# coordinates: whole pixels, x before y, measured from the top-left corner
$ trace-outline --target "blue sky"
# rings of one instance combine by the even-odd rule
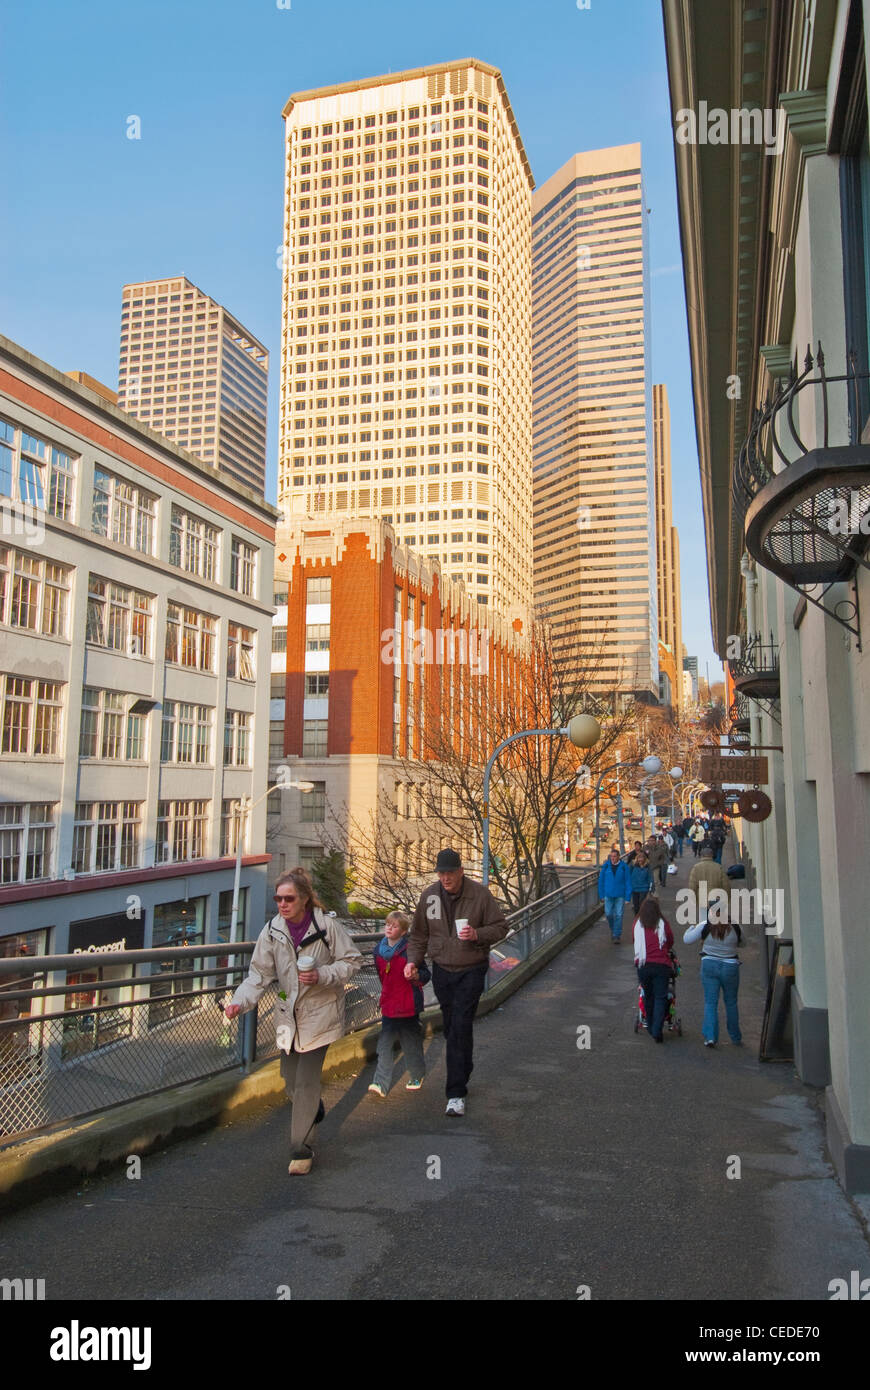
[[[712,649],[679,241],[665,55],[659,0],[560,0],[446,0],[419,7],[393,0],[283,0],[79,0],[5,0],[2,37],[5,59],[0,107],[7,213],[0,235],[2,332],[60,369],[81,369],[116,386],[121,288],[124,282],[183,274],[229,308],[270,349],[272,363],[268,495],[274,497],[281,277],[277,264],[282,215],[283,104],[292,91],[462,57],[474,56],[501,68],[536,181],[540,185],[576,151],[640,140],[649,208],[653,382],[666,382],[671,403],[675,522],[681,536],[684,641],[715,679],[720,670]],[[127,139],[128,116],[141,120],[141,140]]]

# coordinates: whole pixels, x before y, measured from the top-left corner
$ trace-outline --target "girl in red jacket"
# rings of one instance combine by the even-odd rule
[[[381,1000],[382,1028],[377,1047],[377,1065],[374,1078],[368,1089],[382,1098],[387,1096],[392,1075],[394,1046],[398,1038],[409,1074],[406,1090],[420,1090],[425,1072],[422,1031],[418,1016],[423,1008],[423,994],[421,986],[430,980],[430,970],[422,963],[418,968],[419,984],[405,979],[410,918],[395,910],[386,918],[384,935],[375,950],[374,957],[381,984]]]
[[[673,938],[670,926],[662,917],[658,900],[648,896],[640,905],[634,928],[635,963],[637,967],[639,981],[644,991],[645,1008],[649,1034],[656,1043],[662,1043],[664,1021],[667,1010],[668,980],[674,969],[671,957]]]

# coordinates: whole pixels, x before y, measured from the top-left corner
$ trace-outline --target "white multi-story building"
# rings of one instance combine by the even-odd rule
[[[268,351],[228,310],[182,276],[124,285],[122,298],[118,403],[139,420],[261,495],[265,487],[268,365]]]
[[[533,179],[501,75],[487,63],[465,60],[294,94],[286,104],[285,244],[278,499],[287,521],[313,516],[381,518],[393,526],[398,542],[439,563],[447,576],[462,580],[469,595],[503,615],[525,618],[532,592],[531,471],[530,204]]]
[[[640,144],[577,153],[535,192],[533,200],[533,317],[535,602],[550,622],[568,661],[595,668],[589,688],[603,697],[657,699],[659,691],[654,486],[645,219]]]
[[[267,784],[269,671],[275,512],[262,498],[144,427],[106,399],[0,337],[0,954],[27,956],[87,951],[78,989],[112,1004],[113,967],[99,948],[125,939],[128,947],[227,940],[241,799],[262,796]],[[243,855],[239,939],[257,930],[265,917],[266,855]],[[245,828],[247,850],[264,845],[266,809],[261,803]]]

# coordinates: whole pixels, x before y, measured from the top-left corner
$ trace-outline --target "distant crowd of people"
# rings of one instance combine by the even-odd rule
[[[644,1024],[654,1041],[661,1044],[668,1005],[668,992],[677,971],[673,933],[661,910],[654,882],[664,887],[666,873],[676,871],[675,859],[683,855],[685,841],[690,842],[697,863],[692,866],[688,885],[698,904],[700,884],[706,885],[706,903],[714,889],[728,890],[729,881],[721,861],[730,830],[724,816],[688,817],[666,826],[661,833],[651,835],[645,844],[638,839],[624,859],[615,843],[599,873],[598,890],[614,946],[621,944],[624,910],[631,899],[635,960],[644,1003]],[[717,902],[717,910],[688,928],[682,937],[685,945],[701,941],[701,977],[705,1003],[702,1030],[705,1048],[716,1047],[719,1035],[718,1008],[720,993],[724,999],[727,1031],[733,1044],[741,1045],[737,1000],[739,976],[738,948],[742,943],[739,925],[729,923],[727,906]]]

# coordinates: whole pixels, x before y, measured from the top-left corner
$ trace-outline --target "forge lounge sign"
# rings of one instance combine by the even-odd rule
[[[765,785],[768,781],[768,761],[766,756],[732,755],[722,755],[718,752],[706,751],[701,754],[699,775],[702,781],[711,785],[740,784],[754,786]]]
[[[131,921],[124,912],[70,923],[68,954],[102,954],[142,948],[144,944],[144,920]]]

